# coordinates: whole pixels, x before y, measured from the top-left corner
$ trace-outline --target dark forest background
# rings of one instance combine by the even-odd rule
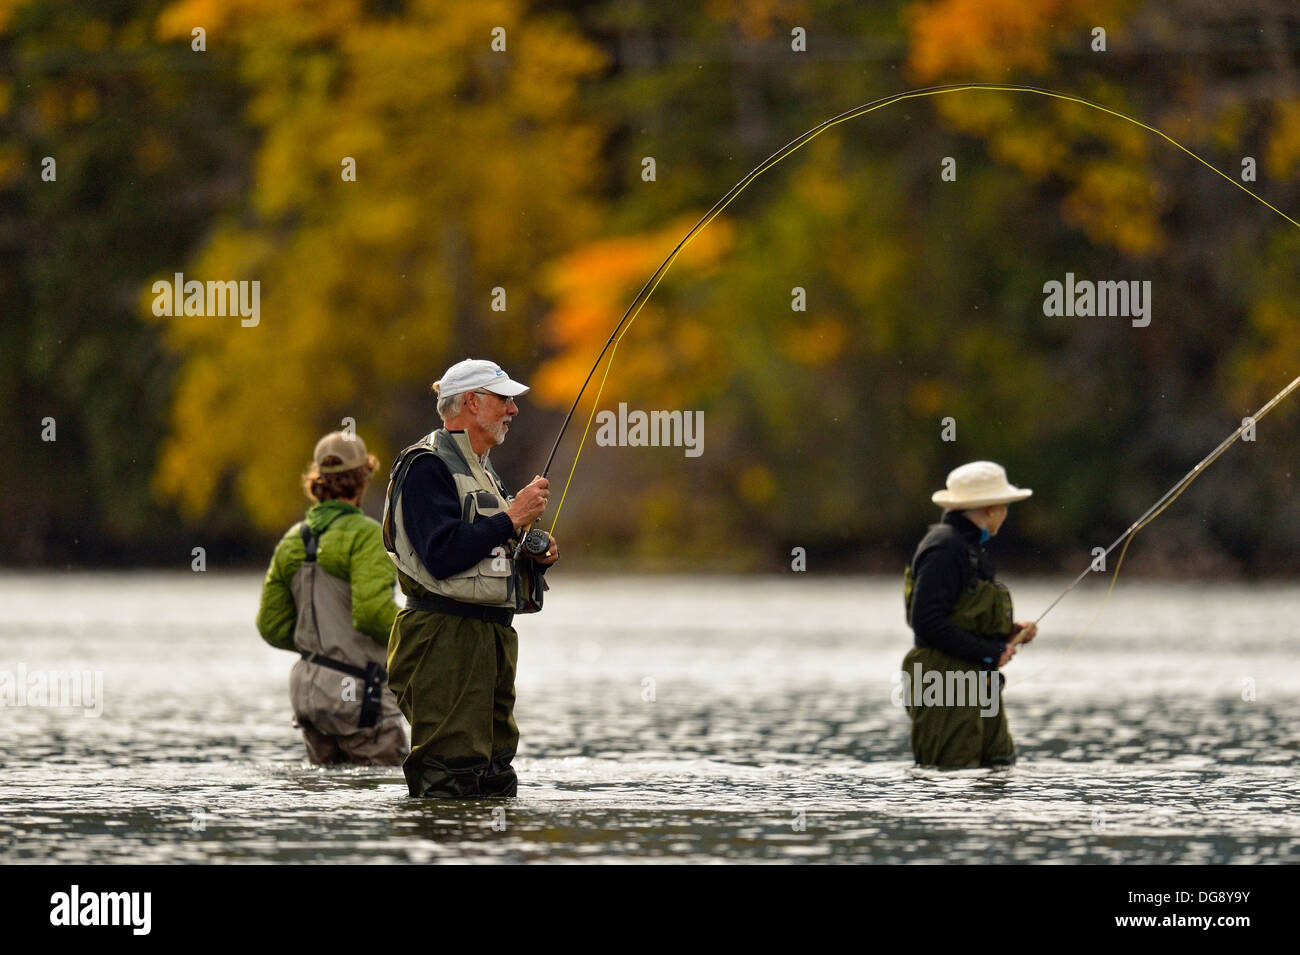
[[[1123,2],[1036,0],[703,3],[341,0],[0,0],[0,561],[13,566],[189,566],[193,546],[206,547],[209,568],[255,565],[306,504],[297,482],[316,439],[348,418],[385,465],[367,504],[377,514],[392,456],[437,424],[427,385],[458,358],[491,357],[534,388],[495,463],[518,484],[540,469],[565,408],[621,311],[693,221],[749,169],[802,131],[861,102],[906,89],[967,80],[1031,84],[1087,97],[1162,130],[1238,181],[1248,158],[1257,178],[1245,184],[1282,211],[1300,219],[1300,9],[1290,0]],[[704,450],[585,447],[557,531],[574,568],[779,569],[803,546],[811,569],[898,569],[935,509],[928,498],[957,463],[992,457],[1036,497],[1015,509],[999,549],[1018,568],[1078,568],[1300,369],[1300,229],[1156,135],[1077,103],[977,90],[902,103],[838,126],[758,180],[684,253],[621,344],[599,407],[704,410]],[[1291,399],[1220,460],[1133,545],[1129,572],[1199,576],[1288,574],[1300,569],[1300,510],[1294,473],[1300,398]],[[150,285],[179,271],[188,278],[261,281],[261,323],[248,329],[231,317],[154,317]],[[1070,273],[1088,280],[1150,280],[1153,321],[1044,316],[1042,284]],[[568,434],[552,477],[566,477],[590,405]],[[807,311],[791,309],[794,287],[806,290]],[[940,440],[945,417],[956,420],[956,441]],[[944,157],[955,159],[956,181],[940,178]]]

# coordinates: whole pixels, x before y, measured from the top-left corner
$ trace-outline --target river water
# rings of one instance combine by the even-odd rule
[[[911,640],[902,619],[899,581],[874,578],[584,578],[556,573],[545,613],[521,619],[517,717],[522,733],[519,799],[456,803],[410,800],[398,769],[316,769],[306,765],[287,702],[287,675],[294,657],[263,645],[253,627],[260,577],[216,574],[25,574],[0,576],[0,678],[29,687],[26,701],[11,694],[0,717],[0,860],[47,862],[232,862],[637,861],[1230,863],[1300,861],[1300,613],[1300,588],[1121,582],[1103,613],[1103,584],[1089,581],[1051,613],[1036,642],[1007,667],[1006,706],[1021,758],[1013,770],[941,773],[910,768],[906,714],[892,702],[894,675]],[[33,673],[87,671],[80,705],[54,706],[39,697]],[[1022,617],[1036,615],[1063,583],[1009,579]]]

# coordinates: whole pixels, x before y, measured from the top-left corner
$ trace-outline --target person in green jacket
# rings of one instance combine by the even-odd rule
[[[395,569],[385,549],[380,525],[360,511],[360,502],[379,463],[357,435],[336,431],[319,440],[302,485],[313,504],[302,521],[290,527],[275,549],[263,586],[256,627],[270,646],[300,653],[290,675],[290,698],[296,724],[301,729],[310,762],[320,765],[343,763],[399,766],[410,752],[406,733],[384,669],[389,634],[395,617]]]

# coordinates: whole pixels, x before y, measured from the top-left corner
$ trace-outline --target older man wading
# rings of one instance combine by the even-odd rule
[[[518,780],[511,764],[520,737],[513,715],[518,638],[511,624],[515,613],[535,612],[541,608],[545,570],[559,558],[554,538],[544,556],[514,558],[517,536],[546,510],[549,483],[539,476],[512,498],[488,459],[489,450],[502,442],[518,409],[514,399],[529,392],[492,362],[472,359],[454,364],[433,387],[444,426],[402,452],[392,468],[383,519],[384,540],[407,602],[394,621],[388,649],[389,683],[412,727],[412,751],[403,766],[411,796],[430,797],[515,796]]]
[[[945,511],[940,524],[930,526],[905,573],[904,596],[908,622],[914,633],[914,646],[903,662],[904,683],[910,691],[906,703],[911,722],[911,745],[917,765],[949,769],[1013,765],[1015,748],[1002,704],[1003,677],[999,671],[1016,652],[1016,644],[1029,642],[1037,634],[1034,623],[1013,623],[1010,591],[996,579],[993,563],[983,545],[998,532],[1008,513],[1008,504],[1028,498],[1033,491],[1011,486],[1002,467],[992,462],[980,461],[960,466],[948,475],[946,489],[931,496]]]

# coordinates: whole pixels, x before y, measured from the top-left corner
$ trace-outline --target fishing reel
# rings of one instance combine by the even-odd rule
[[[535,557],[544,557],[549,550],[551,542],[551,537],[546,531],[539,528],[529,531],[522,542],[522,549]]]

